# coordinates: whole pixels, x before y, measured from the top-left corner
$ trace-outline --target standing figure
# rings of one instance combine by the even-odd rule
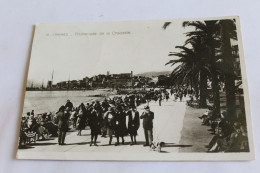
[[[165,94],[162,90],[161,92],[162,98],[163,101],[165,98]]]
[[[19,148],[20,148],[24,145],[26,145],[26,136],[25,132],[27,132],[27,128],[28,129],[26,117],[22,117],[22,119],[20,129],[20,133],[19,144]]]
[[[131,110],[129,110],[127,114],[128,116],[128,132],[130,135],[131,139],[131,143],[130,145],[136,144],[136,140],[137,132],[139,128],[140,125],[139,112],[137,111],[135,106],[132,106]]]
[[[36,120],[37,119],[33,117],[35,116],[32,115],[32,113],[27,121],[28,130],[31,131],[36,132],[39,126]]]
[[[154,94],[154,98],[155,104],[157,102],[158,98],[157,93]]]
[[[91,141],[90,146],[92,146],[94,144],[96,147],[97,145],[96,143],[98,135],[101,134],[101,126],[100,128],[101,124],[102,120],[103,120],[101,111],[100,110],[98,105],[96,104],[95,104],[93,109],[89,118],[89,123],[91,131]]]
[[[78,114],[79,113],[78,109],[74,109],[73,107],[71,114],[70,120],[72,123],[74,129],[76,129],[77,124],[77,120]]]
[[[135,106],[135,95],[131,95],[129,98],[129,105],[131,106]]]
[[[126,122],[126,113],[123,111],[122,106],[118,105],[117,108],[117,110],[115,120],[115,135],[117,138],[117,144],[116,142],[115,146],[119,145],[119,137],[123,138],[122,139],[122,144],[124,144],[124,137],[127,133]]]
[[[179,92],[180,102],[182,102],[183,94],[183,92],[181,91]]]
[[[174,91],[172,87],[170,91],[171,95],[175,92]]]
[[[108,106],[109,106],[106,102],[102,102],[101,104],[101,108],[103,119],[101,125],[101,137],[106,137],[107,131],[107,125],[106,127],[107,124],[106,123],[105,114],[108,110]]]
[[[58,113],[56,114],[56,118],[58,122],[58,141],[59,145],[65,145],[65,139],[66,133],[68,130],[68,123],[69,115],[67,111],[68,111],[68,108],[65,112],[65,107],[63,106],[62,105],[59,109]]]
[[[71,111],[73,107],[73,106],[72,102],[68,99],[65,105],[65,108],[69,108],[69,111]]]
[[[159,102],[159,106],[161,106],[162,96],[160,92],[158,96]]]
[[[79,118],[77,118],[76,127],[78,131],[78,134],[76,135],[81,136],[81,132],[84,128],[85,130],[86,125],[87,113],[87,111],[84,104],[82,102],[79,107],[79,112],[77,117]]]
[[[146,102],[149,106],[150,99],[151,101],[151,97],[149,92],[148,91],[145,95]]]
[[[77,116],[76,127],[76,128],[78,131],[77,135],[80,136],[81,136],[81,131],[85,128],[85,124],[83,112],[82,110],[79,110],[79,112]]]
[[[145,110],[140,117],[140,119],[143,119],[143,124],[144,132],[146,143],[145,142],[144,146],[150,146],[152,144],[153,138],[153,125],[154,113],[151,111],[150,110],[149,106],[145,106],[144,108]]]
[[[169,94],[166,90],[165,95],[165,96],[167,102],[169,98]]]
[[[177,101],[178,97],[178,93],[175,93],[174,96],[174,101],[178,102]]]
[[[184,97],[186,97],[187,93],[187,88],[185,88],[183,92]]]
[[[109,134],[109,145],[111,145],[114,133],[115,121],[115,113],[112,107],[109,107],[107,112],[104,114],[104,118],[106,125],[107,131],[108,136]]]

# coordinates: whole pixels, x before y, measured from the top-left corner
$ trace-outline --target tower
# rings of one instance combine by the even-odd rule
[[[52,87],[52,81],[48,81],[47,86],[47,88],[51,89]]]
[[[131,84],[132,88],[134,86],[133,77],[133,71],[131,71],[130,79],[131,78],[130,80]]]

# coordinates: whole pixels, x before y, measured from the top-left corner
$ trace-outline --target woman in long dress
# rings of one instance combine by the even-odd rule
[[[101,126],[102,120],[103,120],[101,111],[98,105],[94,105],[94,109],[93,109],[89,118],[89,123],[91,131],[91,141],[90,145],[91,147],[94,143],[94,145],[97,146],[97,143],[96,142],[99,134],[101,134]]]
[[[85,130],[87,111],[83,103],[81,103],[81,105],[79,107],[79,112],[77,117],[79,118],[77,118],[76,127],[78,131],[78,134],[76,135],[81,136],[81,132],[84,128]]]
[[[112,107],[109,107],[107,112],[104,114],[104,118],[106,125],[107,130],[107,134],[109,137],[109,145],[113,144],[112,143],[113,136],[115,132],[114,130],[115,126],[115,113]]]
[[[117,144],[116,142],[115,146],[119,145],[119,138],[120,136],[122,140],[122,144],[124,144],[124,137],[127,133],[126,122],[126,114],[123,110],[122,106],[118,105],[120,106],[117,106],[117,111],[115,115],[116,115],[115,118],[115,135],[117,138]]]
[[[84,125],[85,125],[83,119],[83,114],[82,110],[80,110],[78,116],[77,117],[76,128],[78,131],[77,135],[80,136],[81,136],[81,131],[85,128]]]
[[[130,109],[127,113],[128,117],[128,133],[130,134],[131,140],[131,144],[129,145],[133,145],[137,143],[136,140],[137,132],[140,126],[140,123],[139,112],[137,111],[135,106],[132,106],[131,111]]]

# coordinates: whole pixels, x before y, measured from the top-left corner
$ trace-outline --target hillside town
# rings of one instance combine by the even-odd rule
[[[166,86],[170,85],[169,80],[169,74],[155,76],[149,77],[138,75],[133,75],[133,70],[129,73],[110,74],[109,70],[108,72],[107,70],[107,74],[100,74],[90,77],[85,77],[80,80],[70,80],[58,82],[55,85],[53,82],[53,73],[52,76],[52,80],[48,81],[47,86],[44,86],[44,84],[40,87],[35,86],[35,88],[32,83],[31,86],[27,86],[26,90],[84,90],[88,89],[107,88],[117,89],[122,88],[135,88],[152,87],[160,85]]]

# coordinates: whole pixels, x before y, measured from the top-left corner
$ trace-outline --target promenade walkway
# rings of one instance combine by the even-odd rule
[[[89,146],[90,142],[90,130],[88,129],[82,131],[82,136],[78,136],[76,131],[72,132],[68,132],[66,138],[65,143],[68,145],[61,146],[57,144],[57,138],[52,138],[47,140],[41,141],[37,141],[36,144],[32,144],[26,149],[21,149],[17,152],[150,152],[150,147],[142,147],[145,141],[142,124],[142,120],[140,120],[141,125],[138,131],[137,141],[137,145],[130,146],[130,137],[128,136],[125,137],[125,144],[117,146],[112,145],[108,145],[109,138],[102,138],[99,135],[97,142],[98,146]],[[162,141],[166,143],[164,149],[163,147],[162,152],[167,153],[171,153],[178,152],[179,148],[186,147],[190,147],[190,145],[180,145],[181,136],[181,132],[183,128],[183,124],[186,107],[186,102],[174,102],[172,97],[167,102],[163,101],[161,106],[153,101],[149,104],[151,111],[155,112],[154,127],[154,139]],[[144,105],[142,105],[137,108],[140,114],[143,112]],[[116,142],[116,138],[114,138],[112,143]]]

